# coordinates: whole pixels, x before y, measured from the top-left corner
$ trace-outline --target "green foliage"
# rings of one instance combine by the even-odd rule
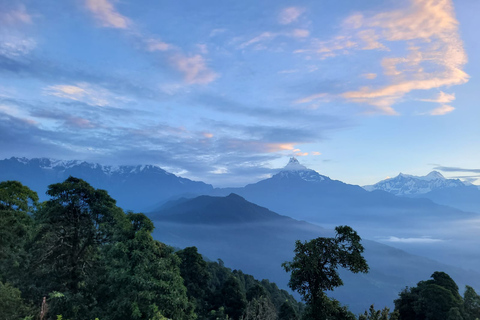
[[[14,287],[7,283],[0,282],[0,320],[13,320],[25,318],[33,313],[32,309],[22,300],[20,290]]]
[[[480,319],[480,297],[471,286],[466,286],[466,287],[463,300],[464,300],[464,319],[467,320],[473,320]]]
[[[209,274],[207,264],[198,252],[196,247],[188,247],[176,253],[180,260],[180,272],[186,286],[189,299],[194,304],[196,312],[203,314],[208,309],[207,296],[212,294],[208,286],[209,281],[211,277],[210,272]]]
[[[26,213],[34,211],[35,208],[38,204],[39,199],[37,194],[33,191],[27,187],[22,185],[19,181],[5,181],[0,183],[0,210],[12,210],[24,212]]]
[[[25,248],[33,233],[33,220],[29,214],[36,210],[38,199],[38,195],[27,187],[16,181],[0,182],[0,281],[7,281],[16,285],[20,284],[25,265],[28,258]]]
[[[97,190],[81,179],[71,177],[63,182],[49,186],[48,195],[52,198],[39,206],[36,193],[16,182],[0,183],[0,281],[0,298],[0,308],[11,319],[21,318],[28,319],[39,318],[43,320],[66,319],[91,320],[97,317],[103,320],[116,319],[152,319],[156,320],[175,319],[183,320],[204,319],[276,319],[281,308],[285,319],[296,319],[302,307],[292,296],[267,280],[258,281],[240,271],[232,271],[224,266],[223,261],[205,262],[194,246],[174,253],[173,249],[153,239],[151,235],[154,228],[153,222],[141,213],[124,213],[104,190]],[[7,280],[15,285],[3,284]],[[1,302],[8,303],[6,308]]]
[[[222,300],[226,312],[231,318],[235,320],[239,319],[242,315],[245,309],[247,304],[245,292],[241,288],[239,280],[235,276],[230,276],[224,284],[221,290]]]
[[[395,300],[395,309],[398,313],[400,320],[445,320],[449,317],[455,317],[458,313],[454,309],[458,310],[461,317],[463,313],[463,300],[458,292],[458,287],[448,274],[441,272],[435,272],[432,276],[432,280],[424,281],[420,281],[415,288],[407,288],[399,294],[399,299]]]
[[[380,310],[375,310],[373,303],[369,308],[368,313],[366,310],[364,314],[359,316],[358,320],[388,320],[393,318],[391,317],[390,316],[390,309],[386,307],[384,309]]]
[[[464,320],[464,319],[461,314],[460,309],[457,307],[453,307],[448,311],[446,319],[449,320]]]
[[[100,285],[101,295],[99,302],[104,314],[101,319],[151,319],[162,316],[175,319],[194,319],[193,308],[188,300],[179,269],[180,259],[174,254],[172,249],[164,244],[154,240],[151,236],[153,225],[145,215],[129,213],[127,217],[130,223],[121,240],[106,246],[104,250],[106,264],[105,281]]]
[[[268,297],[263,296],[259,298],[254,298],[253,300],[249,301],[247,305],[244,313],[241,319],[244,320],[277,320],[278,318],[275,307]]]
[[[298,314],[293,307],[292,304],[287,301],[286,301],[281,305],[279,315],[279,320],[298,320],[299,318]]]
[[[296,241],[295,251],[295,256],[292,262],[285,262],[282,265],[287,272],[291,272],[291,277],[289,283],[289,287],[299,292],[307,304],[308,317],[312,319],[323,319],[328,316],[335,316],[335,314],[344,314],[341,307],[337,308],[337,303],[333,300],[328,299],[323,292],[328,290],[332,290],[336,287],[344,285],[337,271],[339,267],[345,268],[354,273],[362,272],[364,273],[368,272],[368,267],[367,263],[362,255],[364,249],[360,242],[362,240],[353,229],[347,226],[340,226],[335,228],[337,235],[333,238],[328,238],[320,237],[307,242]],[[346,313],[344,316],[349,317]]]

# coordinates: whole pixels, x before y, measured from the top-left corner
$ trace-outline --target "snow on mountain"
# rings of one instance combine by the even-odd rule
[[[427,176],[417,176],[400,173],[397,177],[383,180],[373,185],[363,186],[367,191],[380,190],[388,192],[399,196],[425,194],[438,189],[457,187],[464,187],[466,184],[458,179],[447,179],[440,173],[436,171],[432,171]]]
[[[210,185],[176,176],[155,165],[128,165],[112,166],[78,160],[60,160],[44,158],[36,158],[30,159],[13,157],[9,159],[0,160],[0,181],[9,180],[16,180],[28,186],[39,194],[42,201],[49,198],[44,194],[50,184],[61,182],[70,176],[78,177],[85,180],[94,187],[107,190],[123,209],[141,210],[154,206],[174,196],[185,194],[203,194],[209,192],[214,188]]]
[[[159,167],[154,165],[120,165],[122,166],[114,165],[103,165],[96,163],[91,163],[79,160],[62,160],[47,158],[36,158],[32,159],[11,157],[10,160],[26,165],[37,165],[41,169],[48,169],[63,172],[76,167],[79,167],[102,171],[105,175],[136,173],[140,173],[146,171],[156,171],[168,175],[172,175]]]
[[[271,178],[293,178],[297,177],[303,180],[313,182],[317,182],[321,181],[330,180],[328,177],[321,175],[317,172],[304,166],[304,165],[300,164],[298,160],[294,157],[291,157],[287,165],[278,173]]]

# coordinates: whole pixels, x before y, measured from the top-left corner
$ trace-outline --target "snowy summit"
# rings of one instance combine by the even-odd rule
[[[299,163],[299,162],[295,157],[291,157],[287,165],[278,173],[272,176],[278,178],[299,178],[306,181],[313,182],[317,182],[326,180],[330,180],[328,177],[321,175],[317,172]]]
[[[288,163],[283,169],[283,171],[302,171],[309,170],[308,168],[301,164],[299,162],[295,157],[291,157]]]
[[[400,173],[399,175],[393,178],[383,180],[373,185],[366,186],[362,187],[368,191],[381,190],[397,195],[407,195],[424,194],[432,191],[436,189],[466,186],[463,182],[458,179],[446,179],[442,174],[437,171],[433,171],[425,176],[417,176]]]

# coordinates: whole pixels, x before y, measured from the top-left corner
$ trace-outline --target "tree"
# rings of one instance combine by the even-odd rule
[[[441,272],[433,272],[431,280],[419,282],[416,287],[408,288],[404,289],[399,295],[398,299],[394,301],[395,305],[395,309],[398,313],[400,320],[444,320],[457,317],[457,309],[461,317],[463,312],[463,301],[458,292],[458,287],[448,274]]]
[[[89,305],[94,304],[93,296],[94,290],[88,287],[88,283],[94,283],[99,273],[101,265],[100,247],[112,241],[120,220],[124,219],[124,213],[115,203],[105,190],[95,189],[86,182],[78,178],[70,177],[63,182],[50,185],[47,194],[51,197],[34,216],[38,225],[33,248],[33,260],[31,264],[31,270],[37,282],[37,296],[33,299],[38,300],[54,291],[63,293],[63,298],[53,300],[50,305],[52,313],[63,314],[63,316],[80,319],[80,313],[85,317],[90,308]]]
[[[259,298],[254,298],[253,300],[249,301],[247,305],[244,313],[241,320],[277,320],[278,318],[277,313],[275,307],[269,298],[263,296]]]
[[[224,284],[221,290],[223,301],[223,306],[225,307],[225,311],[232,319],[237,320],[241,317],[246,307],[247,303],[245,293],[241,289],[240,282],[235,276],[231,275]]]
[[[195,304],[196,312],[199,313],[205,313],[208,307],[206,303],[207,301],[207,295],[213,294],[209,291],[208,284],[211,276],[208,271],[207,264],[203,259],[203,257],[198,252],[196,247],[188,247],[175,253],[180,259],[180,270],[185,286],[187,289],[187,294],[190,300]]]
[[[286,301],[281,305],[279,315],[279,320],[298,320],[298,315],[292,305],[292,304],[287,301]]]
[[[0,319],[20,319],[33,314],[33,310],[22,300],[21,295],[21,291],[7,283],[3,284],[0,280]]]
[[[389,308],[386,307],[382,310],[375,310],[375,308],[373,304],[370,307],[368,313],[366,310],[364,314],[359,316],[359,320],[389,320]]]
[[[325,299],[325,291],[333,289],[343,284],[337,270],[340,267],[347,269],[354,273],[362,272],[367,273],[369,268],[366,261],[362,255],[364,248],[361,243],[361,238],[351,227],[345,226],[339,226],[335,228],[336,234],[333,238],[320,237],[307,242],[296,241],[295,246],[295,256],[293,261],[283,263],[282,266],[287,272],[291,272],[291,277],[288,285],[291,289],[299,292],[302,296],[306,304],[312,319],[321,319],[325,317],[327,312],[330,312],[332,304]]]
[[[17,181],[5,181],[0,183],[0,210],[14,210],[23,212],[27,213],[32,212],[35,207],[38,203],[39,199],[37,193],[28,188]]]
[[[26,265],[27,257],[26,245],[32,236],[33,230],[33,220],[30,213],[35,212],[38,204],[38,197],[36,193],[17,181],[6,181],[0,183],[0,281],[7,281],[17,286],[20,285],[21,279],[26,273],[24,270]]]
[[[183,284],[179,269],[180,259],[173,253],[173,249],[153,239],[151,235],[154,228],[152,221],[142,213],[127,213],[129,223],[123,231],[123,236],[115,242],[105,246],[103,252],[105,263],[105,279],[99,287],[98,301],[100,307],[96,314],[103,314],[100,318],[105,320],[114,319],[151,319],[163,316],[173,319],[182,319],[186,320],[194,318],[193,307],[188,301],[186,288]]]
[[[464,319],[467,320],[473,320],[480,319],[480,297],[475,291],[472,287],[468,286],[467,285],[464,294],[464,308],[465,314]]]

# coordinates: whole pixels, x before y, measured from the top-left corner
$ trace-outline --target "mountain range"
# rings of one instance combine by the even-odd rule
[[[429,199],[439,204],[447,205],[453,207],[466,211],[470,211],[480,213],[480,190],[478,186],[465,183],[458,179],[447,179],[440,173],[436,171],[432,171],[427,176],[414,176],[401,173],[396,177],[383,180],[373,185],[365,186],[363,188],[368,191],[381,190],[400,196],[408,197],[425,198]]]
[[[13,157],[9,159],[0,160],[0,181],[11,180],[19,181],[38,193],[41,200],[47,199],[45,193],[49,184],[61,182],[71,176],[87,180],[93,187],[107,190],[112,197],[117,200],[117,205],[126,210],[142,211],[168,199],[174,196],[191,194],[195,195],[209,193],[214,189],[211,185],[179,177],[162,169],[158,166],[148,165],[124,166],[108,166],[76,160],[72,161],[63,161],[45,158],[38,158],[30,159]]]

